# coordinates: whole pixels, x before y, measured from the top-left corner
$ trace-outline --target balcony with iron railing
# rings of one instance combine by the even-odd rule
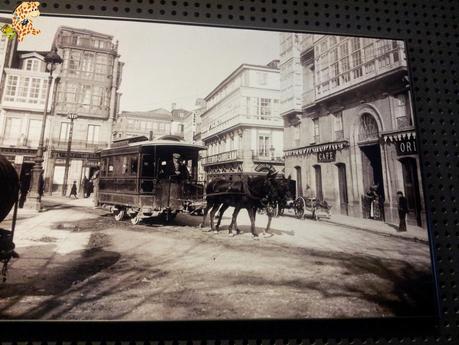
[[[256,163],[269,163],[273,164],[278,163],[276,164],[281,164],[285,161],[283,155],[280,155],[274,151],[266,153],[262,152],[258,152],[254,150],[252,150],[252,160]]]
[[[15,138],[9,137],[0,137],[0,145],[4,147],[11,147],[25,149],[37,149],[39,141],[37,138],[32,139],[28,138],[20,137],[13,137]],[[49,140],[45,138],[44,146],[46,147],[48,144]]]
[[[71,151],[82,151],[95,152],[97,151],[108,147],[108,143],[106,142],[89,142],[85,140],[72,140],[71,147]],[[51,147],[55,150],[67,150],[68,146],[68,141],[58,140],[52,143]]]
[[[260,126],[279,127],[283,127],[283,121],[280,116],[266,115],[242,115],[238,114],[223,120],[216,124],[211,125],[206,127],[207,126],[202,125],[202,139],[205,139],[228,129],[235,127],[239,125]]]
[[[242,156],[240,150],[235,149],[237,150],[233,150],[220,153],[212,155],[205,157],[202,158],[202,164],[205,165],[210,165],[229,162],[238,161],[242,161]]]
[[[403,70],[407,67],[404,50],[402,46],[398,46],[396,48],[376,54],[370,59],[362,59],[361,63],[345,71],[341,70],[341,65],[338,75],[332,75],[330,74],[328,78],[321,80],[321,82],[315,86],[315,100],[321,100],[329,96],[343,91],[353,86],[355,86],[363,82],[387,75],[390,75],[398,71]]]
[[[96,45],[97,40],[85,39],[80,38],[76,40],[71,36],[62,36],[59,41],[60,47],[79,47],[87,49],[95,50],[100,51],[114,53],[116,52],[116,45],[108,41],[103,41],[105,46],[101,47]]]

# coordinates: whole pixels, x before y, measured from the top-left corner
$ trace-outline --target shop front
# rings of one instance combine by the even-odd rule
[[[79,192],[81,195],[82,186],[82,182],[85,175],[88,180],[93,176],[99,165],[99,153],[77,152],[70,152],[69,156],[68,177],[68,186],[72,185],[75,180]],[[52,151],[50,158],[48,161],[49,173],[44,180],[48,181],[52,181],[45,190],[49,195],[62,193],[62,188],[63,188],[67,156],[67,152],[61,151]],[[70,192],[70,187],[68,187],[67,194]]]

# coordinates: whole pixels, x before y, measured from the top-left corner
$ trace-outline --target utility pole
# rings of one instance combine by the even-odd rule
[[[78,115],[75,113],[69,113],[67,117],[70,119],[70,125],[68,141],[68,142],[65,165],[64,178],[62,192],[62,196],[66,196],[68,184],[68,174],[70,162],[71,147],[72,143],[73,130],[74,120],[78,118]]]

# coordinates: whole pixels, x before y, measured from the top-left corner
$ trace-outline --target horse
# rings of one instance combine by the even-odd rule
[[[236,181],[232,182],[222,177],[213,180],[206,186],[207,200],[207,205],[204,211],[203,220],[201,227],[205,225],[207,214],[210,209],[210,217],[211,231],[217,232],[219,228],[223,215],[227,208],[231,206],[235,208],[232,216],[232,220],[229,228],[229,232],[232,236],[232,230],[235,229],[237,233],[241,233],[237,226],[237,217],[241,209],[247,209],[251,223],[251,232],[254,237],[258,236],[255,232],[255,220],[257,209],[262,208],[267,209],[268,219],[267,227],[263,231],[263,235],[266,236],[269,230],[274,210],[277,204],[283,202],[287,189],[287,179],[277,177],[277,173],[269,170],[267,176],[245,176],[246,180]],[[216,228],[214,226],[214,218],[215,214],[219,209],[219,217]]]

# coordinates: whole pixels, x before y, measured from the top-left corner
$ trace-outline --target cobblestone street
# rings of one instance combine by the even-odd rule
[[[407,234],[400,235],[389,225],[359,220],[360,228],[355,227],[351,218],[343,216],[317,222],[309,219],[299,220],[288,214],[272,220],[272,237],[254,240],[250,234],[247,212],[241,212],[239,222],[243,234],[230,238],[226,232],[231,212],[225,214],[220,233],[203,232],[198,226],[202,218],[183,214],[178,216],[172,224],[165,226],[155,221],[134,225],[128,221],[116,222],[106,210],[92,208],[89,199],[75,200],[49,198],[44,200],[48,210],[37,215],[20,209],[15,242],[20,258],[10,263],[7,282],[0,285],[0,312],[2,318],[102,320],[106,319],[145,320],[342,317],[359,317],[430,314],[433,298],[429,250],[425,229],[409,227]],[[257,215],[257,229],[260,233],[267,221],[266,215]],[[1,225],[8,228],[8,220]]]

